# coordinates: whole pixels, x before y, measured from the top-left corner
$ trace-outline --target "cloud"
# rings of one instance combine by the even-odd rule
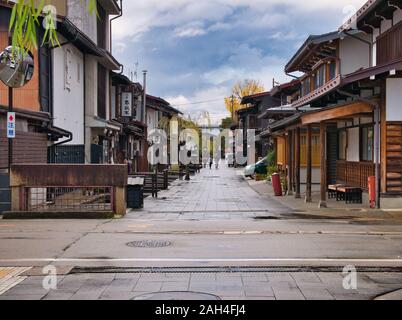
[[[137,70],[147,69],[149,73],[148,88],[151,94],[164,97],[186,114],[193,117],[208,110],[216,123],[220,123],[220,119],[229,115],[224,106],[223,97],[231,95],[231,88],[236,80],[253,79],[260,81],[268,91],[271,87],[273,78],[281,83],[290,80],[283,72],[284,66],[309,34],[318,34],[336,30],[350,12],[349,7],[360,8],[366,0],[306,0],[206,0],[144,0],[140,1],[124,1],[124,16],[112,22],[115,47],[114,53],[120,62],[125,63],[125,71],[134,68],[133,61],[141,63]],[[210,101],[198,104],[192,104],[201,101]]]
[[[313,14],[319,11],[323,11],[329,14],[334,10],[340,12],[341,17],[348,15],[350,12],[343,12],[344,8],[353,7],[359,9],[366,0],[340,0],[336,1],[328,0],[307,0],[303,1],[297,0],[205,0],[201,1],[189,0],[148,0],[144,1],[128,1],[124,2],[124,15],[114,22],[114,34],[117,39],[128,37],[134,38],[144,34],[152,28],[165,27],[171,27],[175,28],[187,23],[195,21],[205,21],[216,23],[222,21],[239,9],[255,13],[255,20],[244,20],[244,24],[248,24],[255,27],[271,27],[286,23],[290,14],[297,14],[301,15],[307,13]],[[276,12],[278,7],[283,9],[281,13]]]
[[[179,27],[175,28],[174,32],[176,36],[180,38],[184,38],[200,36],[204,35],[208,32],[203,28],[203,24],[199,22],[195,22]]]
[[[229,115],[224,103],[224,97],[230,96],[230,89],[225,86],[215,86],[207,89],[197,91],[190,95],[186,96],[181,95],[168,97],[166,99],[173,105],[183,112],[186,118],[191,117],[191,119],[195,120],[201,117],[204,113],[209,113],[213,124],[220,124],[221,120]]]

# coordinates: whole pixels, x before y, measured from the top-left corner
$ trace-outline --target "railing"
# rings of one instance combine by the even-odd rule
[[[375,167],[374,163],[368,162],[351,162],[339,160],[336,164],[336,173],[338,182],[347,184],[351,186],[355,186],[367,190],[368,188],[368,177],[375,175]]]
[[[48,214],[51,218],[52,214],[67,213],[89,214],[102,212],[121,215],[125,215],[126,209],[125,191],[127,184],[127,165],[81,165],[27,164],[25,165],[13,165],[11,171],[11,178],[10,183],[12,194],[12,206],[11,211],[16,213],[21,212]]]
[[[390,62],[402,58],[402,21],[392,28],[381,35],[377,39],[377,65],[386,64],[384,63]]]
[[[22,193],[20,198],[23,203],[21,203],[21,210],[31,212],[66,212],[70,211],[75,212],[79,211],[80,212],[114,212],[114,188],[110,187],[73,187],[43,187],[39,188],[25,187],[20,189]]]
[[[300,107],[307,104],[312,100],[320,97],[330,91],[338,87],[341,82],[341,77],[339,74],[338,76],[324,84],[324,85],[320,87],[306,95],[302,97],[296,101],[292,103],[292,106],[296,107]]]

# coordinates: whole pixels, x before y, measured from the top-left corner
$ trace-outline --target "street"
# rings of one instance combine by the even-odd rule
[[[402,262],[401,257],[402,221],[394,219],[302,218],[303,210],[296,212],[270,197],[259,194],[250,187],[240,171],[223,167],[218,170],[204,169],[189,181],[177,181],[166,191],[160,193],[158,199],[146,198],[144,211],[130,211],[122,220],[0,220],[0,299],[153,299],[156,293],[164,293],[171,298],[187,298],[186,294],[194,293],[191,297],[205,299],[205,294],[217,299],[370,299],[402,288]],[[42,267],[53,264],[57,271],[57,289],[44,289]],[[357,288],[345,289],[343,270],[345,266],[357,267]]]

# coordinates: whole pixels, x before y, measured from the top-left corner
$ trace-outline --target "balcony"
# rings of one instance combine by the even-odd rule
[[[382,34],[377,38],[377,65],[382,65],[402,58],[402,22],[400,22],[389,30]]]
[[[335,89],[340,85],[341,81],[341,77],[339,74],[338,76],[328,82],[322,86],[302,97],[293,103],[292,104],[293,107],[298,108],[296,107],[301,107],[308,104],[312,101],[322,96]]]

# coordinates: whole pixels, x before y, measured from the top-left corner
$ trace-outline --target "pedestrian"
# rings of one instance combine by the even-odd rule
[[[209,159],[209,164],[210,170],[212,170],[213,160],[211,156]]]

